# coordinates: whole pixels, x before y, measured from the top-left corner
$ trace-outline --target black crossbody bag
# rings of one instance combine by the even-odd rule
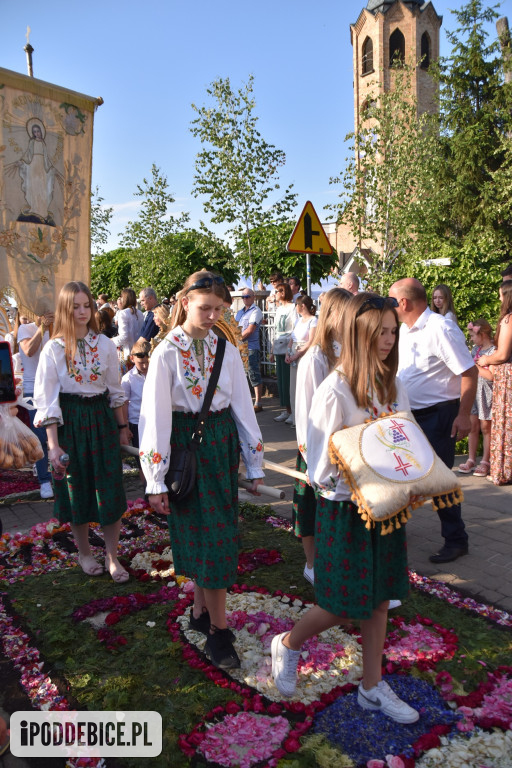
[[[175,447],[171,449],[169,468],[165,477],[165,482],[168,488],[168,497],[170,502],[183,500],[188,497],[194,487],[196,481],[197,463],[196,451],[203,439],[203,430],[218,381],[226,345],[226,340],[219,337],[218,341],[214,364],[197,424],[189,445],[182,448]]]

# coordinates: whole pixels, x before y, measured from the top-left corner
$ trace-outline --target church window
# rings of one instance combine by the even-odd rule
[[[404,63],[405,59],[405,39],[403,34],[398,27],[391,35],[389,39],[389,61],[391,67],[396,62]]]
[[[363,43],[362,52],[362,75],[368,74],[374,71],[373,62],[373,43],[371,38],[367,37]]]
[[[421,62],[420,66],[424,69],[428,69],[430,64],[431,56],[431,43],[430,38],[427,32],[424,32],[421,38]]]

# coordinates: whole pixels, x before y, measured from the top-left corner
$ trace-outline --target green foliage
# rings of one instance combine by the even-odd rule
[[[137,220],[128,222],[122,240],[122,244],[134,252],[132,261],[136,269],[136,277],[142,287],[154,285],[160,273],[161,263],[165,257],[167,237],[179,231],[189,220],[188,214],[184,213],[177,218],[169,214],[169,207],[176,201],[168,189],[168,184],[166,176],[162,174],[159,168],[153,163],[151,170],[151,179],[144,178],[142,185],[137,185],[136,197],[142,198],[139,214]]]
[[[133,250],[121,248],[93,258],[91,269],[91,289],[95,295],[103,292],[115,299],[123,287],[132,286],[136,292],[151,284],[159,297],[169,296],[180,289],[188,275],[200,269],[211,269],[222,274],[226,282],[236,282],[238,278],[231,249],[204,227],[200,230],[187,230],[167,235],[158,244],[158,261],[143,257],[140,249]]]
[[[168,296],[177,292],[191,273],[203,269],[209,269],[222,274],[227,283],[237,282],[238,276],[231,249],[211,232],[204,228],[200,230],[186,230],[182,232],[167,235],[159,244],[159,259],[152,265],[151,272],[148,272],[148,259],[141,258],[140,251],[133,251],[132,258],[131,281],[136,290],[151,284],[159,296]]]
[[[232,90],[229,78],[215,80],[206,91],[213,106],[191,106],[197,114],[191,125],[191,133],[199,139],[203,146],[196,159],[193,193],[196,197],[205,195],[204,210],[211,214],[211,222],[232,224],[230,230],[239,241],[244,237],[247,245],[247,256],[251,278],[254,283],[252,231],[266,224],[285,222],[296,203],[296,195],[290,186],[272,203],[271,199],[280,188],[278,170],[286,161],[285,153],[265,141],[257,129],[257,118],[254,113],[256,103],[253,97],[253,75],[245,86],[237,91]]]
[[[254,275],[264,283],[268,282],[268,276],[274,271],[279,271],[286,276],[298,276],[302,286],[306,287],[306,256],[301,254],[290,253],[286,250],[286,246],[295,226],[296,221],[285,221],[278,223],[267,224],[251,230],[252,256]],[[333,255],[311,255],[311,279],[313,284],[319,283],[322,279],[328,275],[330,270],[338,264],[337,254],[333,251]],[[240,238],[235,245],[237,257],[237,262],[243,274],[250,274],[250,262],[246,238]]]
[[[104,199],[99,192],[99,187],[97,186],[91,192],[91,218],[90,223],[91,251],[94,255],[105,252],[103,246],[107,243],[110,232],[109,227],[113,212],[113,208],[103,205]]]
[[[131,252],[125,248],[120,248],[101,254],[92,257],[91,268],[91,290],[93,295],[96,296],[100,293],[104,293],[114,300],[118,297],[122,288],[130,286],[131,264]]]

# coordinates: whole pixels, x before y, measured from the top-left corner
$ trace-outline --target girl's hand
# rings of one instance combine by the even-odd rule
[[[119,430],[120,445],[130,445],[131,443],[132,434],[128,427],[123,429]]]
[[[59,446],[61,445],[57,445],[56,447],[49,449],[48,454],[49,459],[52,466],[57,473],[61,473],[66,471],[66,467],[60,463],[60,457],[67,452]]]
[[[247,489],[249,493],[256,496],[260,496],[261,495],[257,490],[258,486],[264,484],[264,479],[262,478],[252,479],[252,487],[249,489]]]
[[[275,362],[275,358],[273,353],[271,353],[269,357],[270,362],[273,363]]]
[[[289,353],[288,352],[285,356],[285,363],[290,364],[292,361],[292,359]]]
[[[485,367],[487,364],[487,355],[483,355],[480,357],[475,361],[477,365],[481,367]]]
[[[161,514],[168,515],[170,511],[167,492],[162,494],[148,495],[148,500],[151,507]]]

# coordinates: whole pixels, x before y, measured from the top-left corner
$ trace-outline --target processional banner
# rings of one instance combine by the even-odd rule
[[[35,315],[54,310],[57,296],[62,286],[70,280],[82,280],[88,284],[90,275],[90,201],[94,110],[102,101],[0,67],[0,296],[11,295],[22,313]]]

